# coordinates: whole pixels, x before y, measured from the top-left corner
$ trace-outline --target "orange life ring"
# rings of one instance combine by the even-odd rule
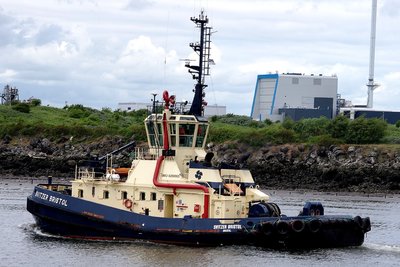
[[[128,209],[130,209],[132,206],[132,201],[129,199],[125,199],[123,202],[125,207]]]

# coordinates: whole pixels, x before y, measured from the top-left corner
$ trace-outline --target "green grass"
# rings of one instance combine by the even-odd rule
[[[261,122],[256,122],[245,116],[238,116],[230,114],[223,116],[215,116],[210,119],[211,123],[208,141],[216,143],[233,142],[238,142],[258,147],[268,144],[303,143],[325,145],[351,143],[378,144],[400,144],[400,129],[393,125],[389,125],[377,119],[368,120],[363,118],[352,121],[340,116],[333,120],[329,120],[325,118],[307,119],[296,122],[287,120],[281,123]],[[83,137],[88,140],[108,135],[116,135],[126,138],[133,138],[137,141],[146,141],[146,135],[143,121],[147,115],[145,110],[130,112],[111,111],[110,109],[97,110],[77,105],[66,108],[58,108],[42,106],[31,106],[28,114],[13,109],[9,106],[0,105],[0,139],[6,136],[13,137],[23,136],[28,137],[46,137],[55,140],[61,137]],[[375,134],[376,138],[367,138],[362,139],[358,137],[370,137]]]
[[[145,140],[143,122],[145,113],[135,114],[126,113],[117,111],[113,112],[106,110],[101,111],[97,110],[89,109],[87,113],[84,117],[78,118],[71,117],[70,110],[51,107],[42,107],[44,106],[31,107],[29,113],[22,113],[12,109],[10,106],[0,106],[0,138],[6,135],[13,136],[40,136],[53,138],[57,138],[61,136],[70,136],[95,138],[106,135],[120,135],[128,138],[135,134],[131,130],[135,129],[139,134],[135,135],[140,139]]]

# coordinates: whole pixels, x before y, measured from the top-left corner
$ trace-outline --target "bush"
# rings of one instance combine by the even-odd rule
[[[321,136],[316,136],[309,138],[309,143],[314,144],[321,146],[329,147],[330,145],[334,145],[343,144],[343,142],[341,139],[335,138],[329,135],[319,135]]]
[[[30,106],[26,103],[18,103],[14,105],[13,104],[12,109],[13,109],[20,112],[25,113],[30,113]]]
[[[328,128],[330,124],[330,120],[325,117],[319,117],[321,118],[317,118],[303,119],[295,123],[295,124],[293,128],[298,135],[299,135],[301,139],[306,140],[310,137],[315,136],[321,135],[328,134]]]
[[[41,100],[39,99],[33,98],[35,99],[31,99],[30,104],[35,107],[38,106],[42,105],[41,104]]]
[[[400,144],[400,137],[396,136],[388,136],[386,137],[385,137],[382,139],[381,140],[383,143],[388,144]]]
[[[144,124],[134,124],[129,127],[130,128],[125,128],[119,133],[128,138],[129,138],[133,136],[135,141],[147,141],[147,137],[145,128]]]
[[[111,108],[107,107],[104,107],[100,110],[104,113],[108,113],[107,114],[113,113],[112,112]]]
[[[350,120],[346,117],[342,115],[337,115],[330,123],[329,128],[329,132],[330,132],[332,137],[337,138],[345,138],[345,137],[347,133],[350,122]]]
[[[239,137],[238,141],[248,144],[255,147],[259,147],[269,143],[278,144],[290,143],[295,142],[296,138],[296,134],[293,130],[284,128],[280,124],[260,129],[254,130],[247,134]]]
[[[89,116],[93,111],[93,109],[87,108],[82,105],[78,104],[76,105],[72,105],[68,107],[67,108],[69,115],[72,118],[84,118]]]
[[[287,129],[293,129],[296,123],[289,117],[285,117],[285,118],[282,123],[282,126]]]
[[[366,144],[377,143],[384,137],[386,128],[387,128],[387,124],[385,120],[375,118],[371,119],[366,119],[363,117],[359,117],[354,120],[350,122],[346,136],[346,142],[349,143],[362,144]]]
[[[211,121],[214,122],[218,121],[219,122],[228,124],[244,126],[255,127],[263,127],[264,125],[262,122],[256,121],[251,118],[252,117],[242,115],[238,115],[230,114],[231,113],[221,116],[215,116],[211,117]]]
[[[268,126],[273,124],[273,122],[269,119],[265,119],[264,122],[264,124]]]
[[[265,134],[265,141],[263,145],[265,145],[265,143],[282,144],[287,143],[291,143],[296,142],[296,134],[294,130],[285,128],[280,124],[276,124],[272,127],[269,127],[261,130],[259,130]]]
[[[395,126],[398,128],[400,128],[400,120],[396,122]]]
[[[247,128],[230,125],[224,124],[211,124],[209,132],[209,140],[207,141],[218,143],[222,143],[226,141],[231,140],[232,141],[237,140],[242,136],[250,136],[250,128]]]
[[[146,109],[138,109],[140,110],[135,110],[127,113],[129,116],[137,118],[141,120],[143,120],[147,117],[148,113],[148,110]]]

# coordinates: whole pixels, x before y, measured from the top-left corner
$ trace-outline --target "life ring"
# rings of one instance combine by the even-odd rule
[[[305,228],[305,224],[304,221],[300,220],[295,220],[291,223],[291,227],[294,232],[298,233],[302,232]]]
[[[128,209],[130,209],[131,208],[133,203],[132,202],[130,199],[125,199],[123,202],[124,206]]]

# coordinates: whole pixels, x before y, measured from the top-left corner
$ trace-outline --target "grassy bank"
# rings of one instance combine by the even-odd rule
[[[210,118],[211,124],[209,142],[220,143],[234,141],[247,144],[254,147],[259,147],[266,144],[305,143],[322,145],[339,144],[400,144],[400,129],[394,125],[389,125],[381,119],[369,119],[361,118],[351,121],[345,117],[339,116],[332,121],[325,118],[307,119],[296,122],[289,119],[282,122],[273,123],[269,121],[260,122],[254,121],[248,117],[229,114],[224,116],[215,116]],[[81,105],[75,105],[62,108],[47,107],[38,105],[29,105],[28,110],[20,109],[10,106],[0,105],[0,138],[12,139],[16,137],[44,137],[54,140],[58,138],[71,136],[84,138],[89,140],[108,135],[117,135],[127,139],[133,138],[137,141],[145,141],[146,139],[143,121],[147,115],[147,111],[143,110],[128,112],[112,111],[106,108],[101,110],[92,109]]]

